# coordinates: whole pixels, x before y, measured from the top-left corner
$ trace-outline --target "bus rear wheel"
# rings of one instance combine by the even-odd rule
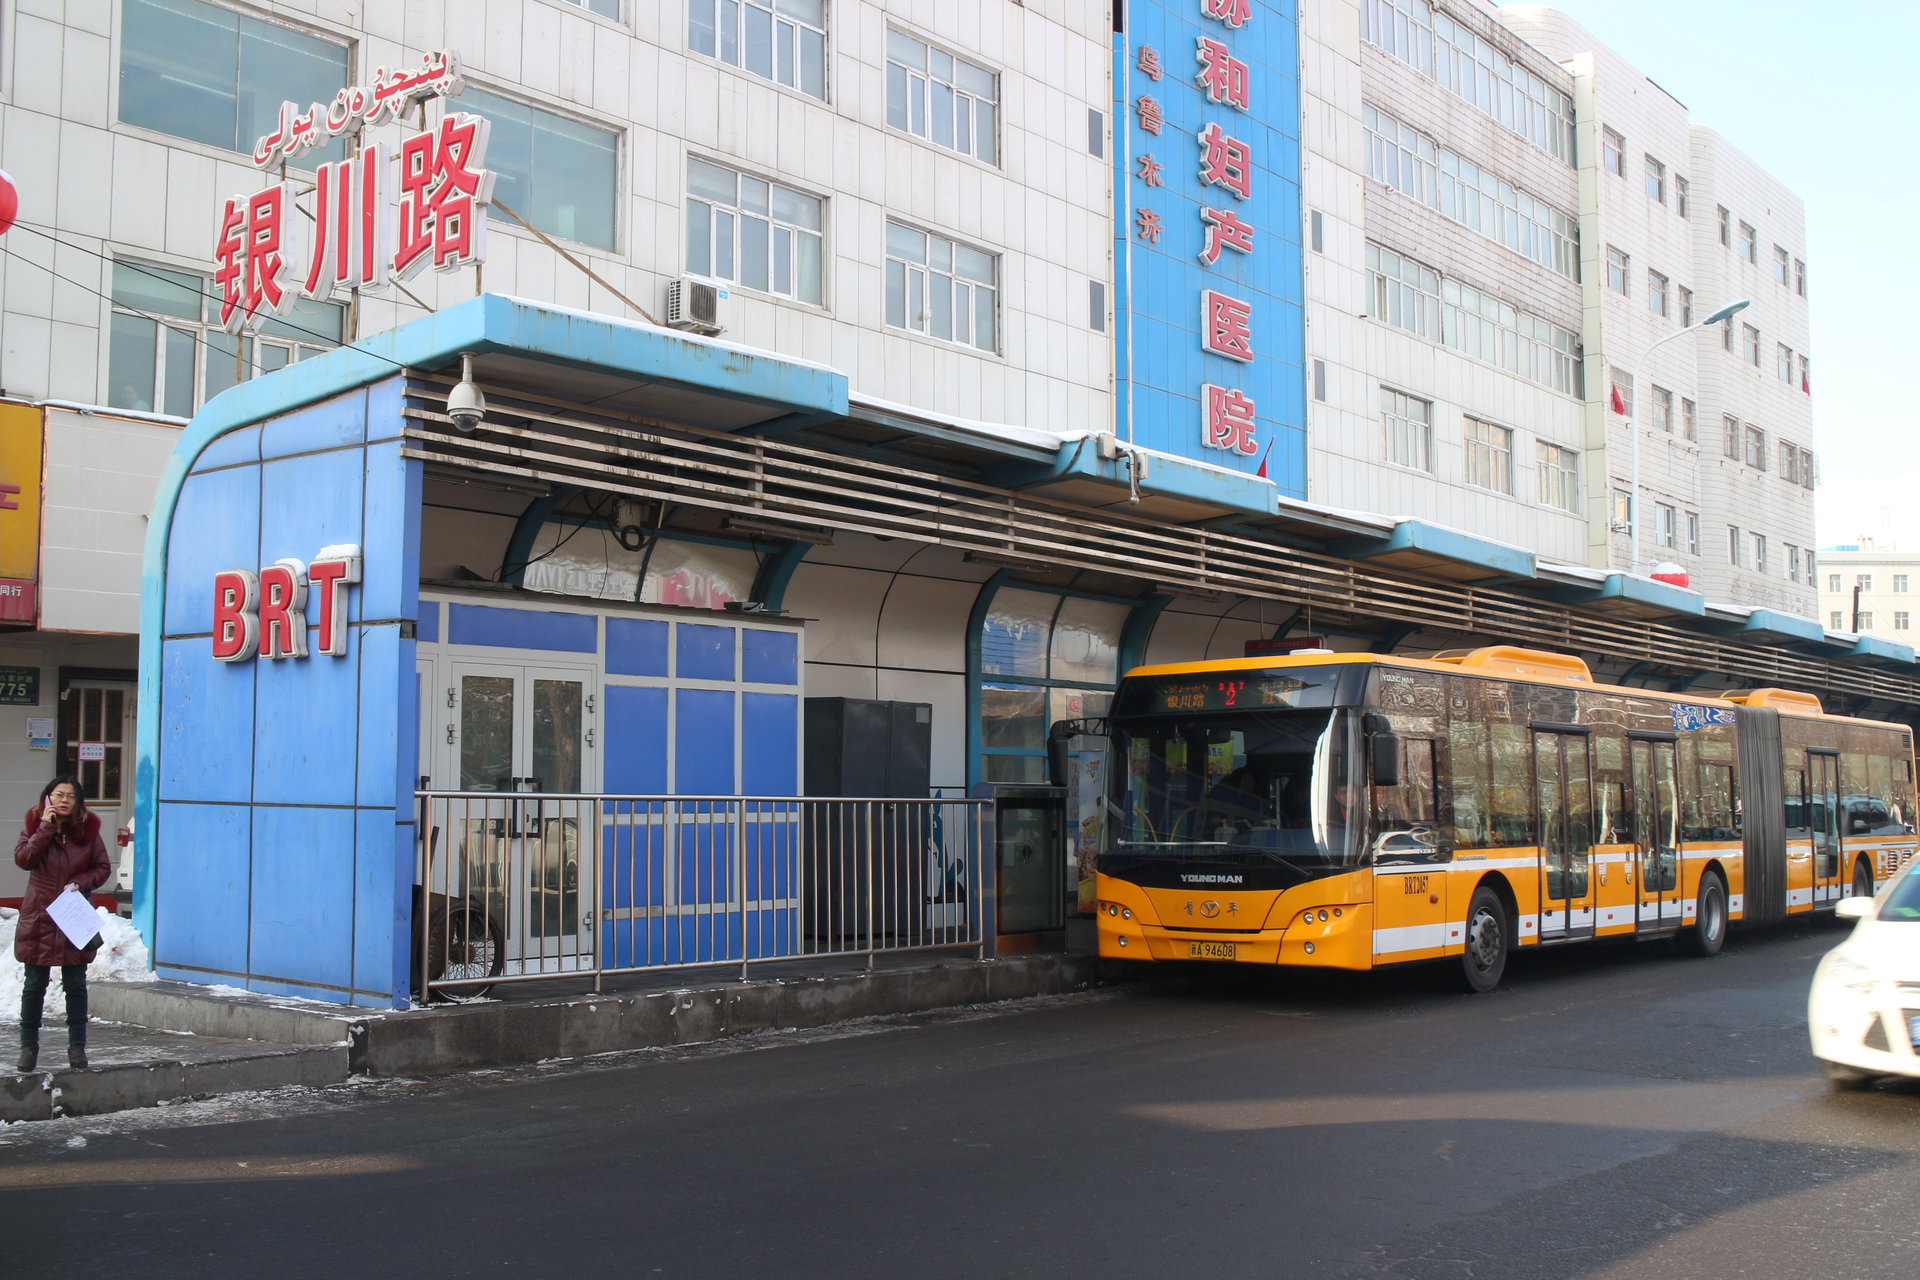
[[[1486,993],[1497,987],[1502,978],[1510,947],[1510,933],[1507,913],[1500,897],[1493,889],[1481,885],[1473,894],[1466,917],[1465,948],[1461,962],[1461,977],[1466,988],[1472,993]]]
[[[1728,926],[1728,900],[1724,882],[1717,872],[1709,871],[1701,879],[1696,904],[1696,918],[1693,927],[1679,935],[1678,942],[1685,953],[1700,957],[1712,957],[1723,948]]]
[[[1870,898],[1874,896],[1874,878],[1871,866],[1864,858],[1856,863],[1852,881],[1851,896]]]

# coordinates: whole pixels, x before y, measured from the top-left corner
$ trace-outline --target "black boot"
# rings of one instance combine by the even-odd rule
[[[22,1044],[16,1066],[16,1072],[23,1074],[34,1071],[37,1065],[38,1049],[37,1042]]]
[[[70,1068],[77,1070],[84,1070],[88,1068],[88,1062],[84,1043],[70,1043],[68,1049],[68,1060]]]

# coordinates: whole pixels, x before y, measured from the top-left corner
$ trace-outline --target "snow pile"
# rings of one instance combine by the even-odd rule
[[[100,919],[103,944],[88,969],[88,980],[150,981],[152,976],[147,945],[130,921],[110,913],[104,908],[95,908]],[[13,946],[17,921],[17,911],[0,909],[0,1022],[15,1023],[18,1019],[25,974],[23,964],[15,958]],[[51,974],[46,1003],[52,1017],[64,1018],[64,1002],[58,972]]]

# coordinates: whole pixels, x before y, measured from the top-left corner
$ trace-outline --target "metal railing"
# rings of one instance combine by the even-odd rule
[[[828,956],[865,956],[870,968],[880,952],[967,948],[984,955],[983,858],[985,801],[948,799],[853,799],[419,791],[416,882],[421,888],[414,930],[414,984],[419,995],[482,993],[497,984],[591,974],[596,991],[604,974],[737,964],[743,978],[754,963]]]

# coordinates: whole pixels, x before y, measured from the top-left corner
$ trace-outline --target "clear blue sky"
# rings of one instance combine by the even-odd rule
[[[1536,0],[1565,13],[1685,104],[1694,122],[1710,127],[1797,193],[1805,203],[1810,301],[1814,444],[1822,465],[1817,503],[1819,545],[1852,542],[1860,533],[1894,537],[1905,551],[1920,551],[1920,369],[1913,336],[1920,332],[1920,301],[1909,279],[1920,233],[1920,126],[1914,106],[1920,38],[1920,0]]]

